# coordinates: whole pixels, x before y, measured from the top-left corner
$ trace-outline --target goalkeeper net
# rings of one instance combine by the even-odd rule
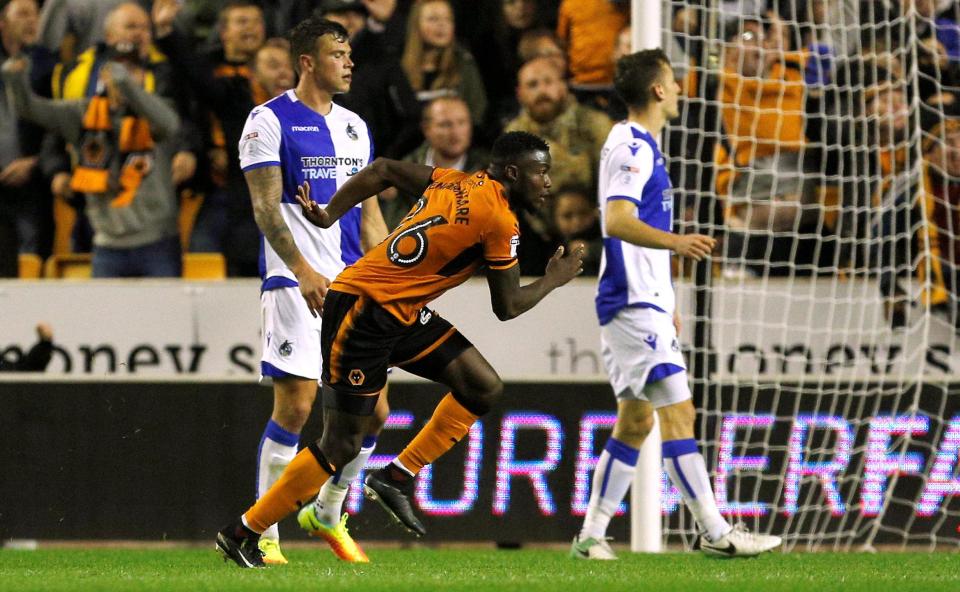
[[[663,139],[676,189],[675,210],[680,232],[705,232],[722,240],[713,262],[679,270],[691,295],[684,307],[701,446],[712,466],[718,503],[731,521],[785,537],[786,549],[854,550],[874,546],[954,546],[960,539],[960,477],[957,469],[960,444],[960,352],[957,295],[960,290],[960,126],[960,8],[933,0],[786,0],[771,2],[664,3],[663,40],[684,92],[680,115]],[[695,526],[666,479],[661,499],[667,540],[692,542]]]

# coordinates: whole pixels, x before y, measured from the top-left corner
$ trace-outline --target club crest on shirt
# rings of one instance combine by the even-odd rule
[[[283,357],[287,357],[293,353],[293,343],[289,340],[284,340],[282,344],[278,348],[278,353]]]
[[[359,136],[352,124],[348,123],[347,124],[345,132],[350,139],[355,141],[359,139]]]
[[[675,337],[672,341],[671,346],[671,350],[675,352],[679,352],[680,351],[680,347],[678,342],[676,338]]]

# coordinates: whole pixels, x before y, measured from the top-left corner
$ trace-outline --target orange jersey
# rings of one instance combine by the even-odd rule
[[[464,173],[456,170],[436,168],[432,174],[432,182],[408,214],[386,239],[337,276],[330,288],[346,293],[368,296],[406,324],[413,324],[421,308],[450,289],[464,282],[484,264],[493,269],[507,269],[517,264],[517,250],[519,242],[519,225],[500,184],[484,172]]]

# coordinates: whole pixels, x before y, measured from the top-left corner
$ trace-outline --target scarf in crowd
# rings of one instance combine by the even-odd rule
[[[112,190],[118,193],[110,203],[111,207],[126,207],[132,202],[143,179],[151,170],[151,154],[154,144],[147,121],[139,116],[123,115],[118,139],[115,135],[110,112],[109,99],[102,93],[91,98],[82,121],[82,132],[78,145],[78,162],[71,179],[71,189],[79,193],[102,194]],[[111,179],[110,163],[115,150],[119,150],[122,165],[116,179]]]

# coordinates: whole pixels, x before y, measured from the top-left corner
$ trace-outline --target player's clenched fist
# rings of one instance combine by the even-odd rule
[[[677,254],[685,257],[689,257],[699,261],[711,253],[716,244],[715,238],[700,234],[677,235],[676,244],[673,249]]]

